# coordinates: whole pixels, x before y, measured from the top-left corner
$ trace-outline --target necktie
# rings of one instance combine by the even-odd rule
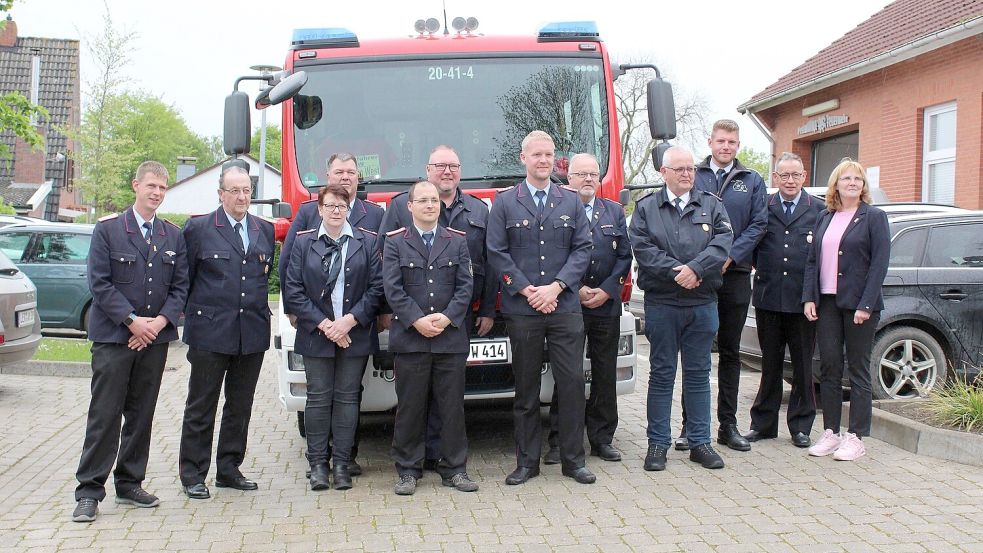
[[[673,203],[677,210],[679,215],[681,216],[683,211],[682,199],[678,197],[673,200]]]
[[[585,209],[588,221],[590,222],[592,219],[592,208],[590,204],[585,204]]]
[[[542,215],[544,211],[546,192],[541,190],[535,193],[536,200],[537,204],[538,215]]]
[[[426,232],[421,235],[428,250],[428,252],[432,250],[432,244],[434,236],[434,232]]]
[[[792,212],[793,208],[793,204],[794,205],[792,201],[783,201],[783,203],[785,207],[785,213],[786,217],[790,216]]]
[[[144,236],[145,239],[148,244],[151,242],[152,230],[152,226],[150,222],[144,222],[141,226],[145,229]]]
[[[324,235],[324,239],[327,246],[327,252],[322,260],[322,267],[328,267],[328,276],[324,295],[330,296],[338,278],[343,261],[342,258],[342,248],[348,239],[348,235],[341,236],[337,242],[328,236]]]
[[[716,173],[717,181],[717,188],[718,192],[722,189],[726,175],[725,169],[718,169]]]
[[[235,233],[237,238],[240,249],[245,254],[245,248],[241,233],[242,228],[242,224],[237,222],[234,226]]]

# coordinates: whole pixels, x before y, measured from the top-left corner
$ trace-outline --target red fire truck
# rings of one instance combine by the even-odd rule
[[[461,189],[491,204],[497,191],[524,179],[524,169],[518,158],[522,138],[532,129],[544,130],[554,138],[557,149],[556,178],[562,182],[570,155],[585,151],[597,157],[602,175],[601,196],[617,200],[623,191],[623,173],[613,81],[627,70],[648,68],[656,71],[648,90],[650,129],[656,139],[674,138],[675,127],[671,86],[660,78],[654,66],[621,66],[613,64],[593,22],[548,24],[533,36],[501,37],[478,35],[475,19],[456,18],[453,32],[440,32],[437,19],[417,22],[417,35],[405,38],[363,41],[346,28],[298,29],[293,34],[281,84],[261,93],[256,105],[275,103],[295,92],[306,74],[306,84],[283,104],[282,199],[296,209],[326,183],[326,160],[334,151],[356,154],[366,198],[384,207],[391,197],[422,177],[432,147],[444,143],[455,148],[462,162]],[[466,380],[467,399],[512,397],[511,353],[504,325],[499,318],[489,336],[473,339]],[[279,377],[281,397],[287,409],[303,411],[306,385],[302,357],[293,353],[293,330],[281,312],[275,342],[280,351]],[[383,352],[372,359],[364,378],[363,411],[388,410],[396,405],[391,356],[385,353],[386,335],[381,336]],[[625,310],[622,317],[617,369],[618,393],[632,392],[635,382],[635,319]],[[249,123],[243,97],[226,105],[226,151],[231,154],[247,151]],[[552,372],[545,363],[541,399],[548,403],[553,390]],[[281,240],[290,221],[278,220],[278,236]],[[623,301],[630,297],[630,283],[624,291]]]

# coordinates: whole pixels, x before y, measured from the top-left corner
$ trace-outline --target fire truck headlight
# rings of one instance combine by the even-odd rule
[[[438,32],[440,29],[440,25],[439,21],[435,18],[428,18],[425,23],[426,31],[432,34]]]
[[[458,32],[464,31],[466,27],[466,22],[465,18],[459,16],[452,19],[452,27]]]
[[[477,29],[479,24],[478,20],[474,17],[469,17],[466,19],[465,30],[471,32]]]
[[[414,24],[414,29],[417,33],[421,33],[421,34],[426,31],[426,22],[422,19],[418,19]]]

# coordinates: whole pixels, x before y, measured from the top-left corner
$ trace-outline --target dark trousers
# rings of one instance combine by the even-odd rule
[[[756,397],[750,410],[751,424],[750,428],[765,436],[778,436],[779,411],[783,392],[783,372],[786,347],[789,351],[793,370],[791,390],[787,412],[787,423],[790,434],[802,432],[808,435],[811,431],[816,414],[812,361],[815,339],[815,323],[807,320],[803,313],[786,313],[760,309],[756,309],[757,333],[762,354],[762,369],[760,383]]]
[[[239,468],[243,461],[247,445],[248,430],[254,395],[265,352],[242,355],[230,355],[189,348],[187,355],[191,368],[182,431],[179,458],[179,470],[182,484],[186,486],[204,482],[209,470],[216,414],[219,398],[224,385],[225,399],[216,454],[216,478],[229,481],[241,476]]]
[[[368,356],[347,356],[343,349],[339,348],[335,357],[318,357],[304,356],[305,371],[307,383],[307,397],[305,409],[305,424],[308,449],[307,455],[310,465],[327,464],[330,456],[335,465],[347,465],[350,461],[359,412],[359,387]],[[333,448],[329,448],[329,442],[333,438]]]
[[[600,316],[584,314],[584,322],[587,356],[591,363],[591,379],[590,394],[586,401],[585,416],[585,423],[588,440],[592,447],[611,444],[618,425],[618,414],[616,384],[617,353],[620,334],[620,317]],[[550,428],[548,442],[551,447],[558,446],[558,401],[555,385],[553,399],[550,406]]]
[[[432,393],[428,405],[426,437],[426,448],[425,459],[435,461],[440,460],[440,436],[442,424],[439,407]],[[476,315],[472,310],[465,318],[469,336],[476,335],[475,327]],[[475,280],[476,301],[480,299],[479,284],[482,281],[476,277]]]
[[[723,275],[723,284],[718,290],[718,299],[717,304],[719,327],[716,337],[718,357],[717,377],[718,381],[717,416],[719,426],[737,425],[736,415],[741,368],[740,361],[740,339],[747,316],[751,298],[751,284],[749,272],[729,271]],[[683,428],[685,429],[687,418],[687,405],[683,401]]]
[[[844,369],[844,347],[846,354],[846,363],[851,387],[850,394],[849,432],[861,437],[870,435],[872,411],[871,374],[869,369],[873,338],[879,320],[880,312],[874,312],[861,326],[853,323],[855,311],[837,308],[835,295],[822,295],[818,304],[817,339],[820,354],[821,376],[820,386],[824,428],[839,432],[841,424],[842,402],[842,381]]]
[[[418,478],[422,476],[429,405],[431,398],[436,402],[441,418],[441,427],[439,439],[438,472],[446,478],[465,471],[468,448],[466,434],[464,408],[464,394],[466,353],[441,353],[415,352],[411,353],[396,353],[395,358],[396,391],[398,400],[391,454],[399,475],[408,474]]]
[[[91,348],[92,360],[91,398],[87,418],[85,439],[76,477],[79,483],[75,492],[75,499],[92,498],[102,501],[106,496],[105,485],[115,461],[114,481],[117,495],[139,487],[145,479],[150,447],[152,424],[168,350],[168,343],[152,345],[140,351],[131,350],[126,344],[94,343]]]
[[[584,434],[585,384],[583,371],[584,321],[581,313],[555,313],[547,315],[507,315],[507,325],[512,350],[515,387],[513,410],[518,467],[539,467],[542,445],[542,430],[540,420],[540,404],[541,372],[544,359],[544,344],[549,350],[549,357],[559,399],[558,412],[559,443],[563,467],[576,468],[585,466]]]

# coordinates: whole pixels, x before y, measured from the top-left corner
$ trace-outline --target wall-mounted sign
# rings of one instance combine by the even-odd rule
[[[830,128],[839,126],[849,123],[849,115],[824,115],[808,121],[802,126],[798,128],[797,133],[799,135],[823,132]]]

